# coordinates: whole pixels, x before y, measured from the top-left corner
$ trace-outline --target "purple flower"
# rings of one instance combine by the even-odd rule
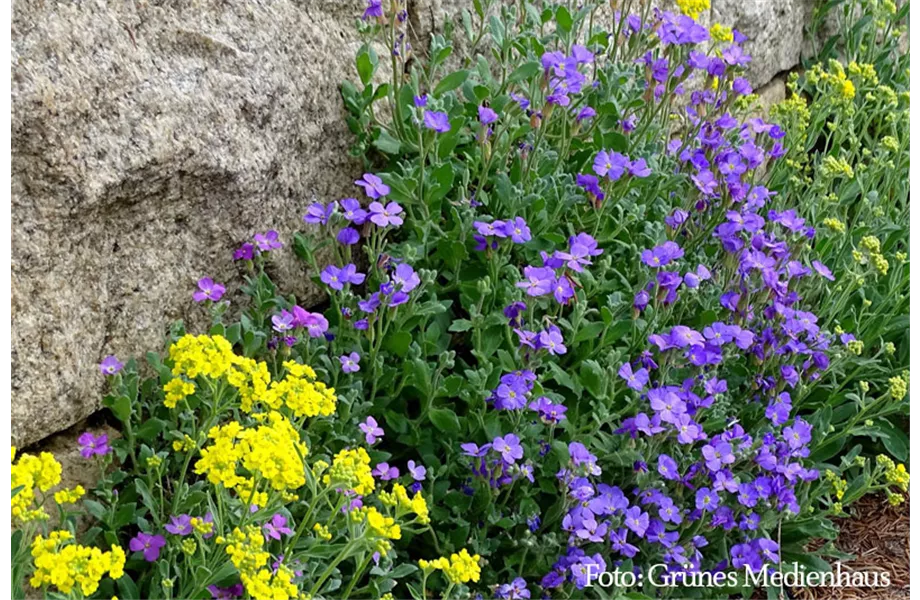
[[[278,232],[274,230],[270,230],[264,233],[259,233],[255,234],[253,239],[260,251],[267,252],[272,250],[281,248],[284,245],[280,242]]]
[[[596,174],[601,177],[606,176],[612,181],[616,181],[621,178],[630,164],[629,158],[624,155],[617,152],[610,152],[603,150],[596,155],[593,165],[593,169]]]
[[[376,465],[375,469],[372,471],[372,475],[382,481],[387,481],[395,479],[399,477],[399,471],[397,467],[391,467],[387,462],[383,462]]]
[[[115,355],[107,355],[101,362],[99,366],[100,372],[104,375],[112,376],[123,370],[124,364],[119,361]]]
[[[625,525],[637,535],[643,537],[649,526],[649,517],[648,513],[642,511],[641,507],[635,506],[625,511],[624,520]]]
[[[531,594],[527,587],[526,581],[520,577],[516,577],[511,583],[499,585],[495,591],[495,597],[504,600],[530,600]]]
[[[365,433],[365,439],[368,444],[372,445],[376,443],[378,439],[384,437],[384,430],[378,426],[378,423],[374,417],[369,416],[364,422],[359,424],[359,429]]]
[[[813,259],[812,265],[816,272],[825,278],[831,281],[835,281],[835,277],[830,269],[825,265],[819,261]]]
[[[538,342],[540,347],[546,349],[551,355],[561,355],[566,353],[567,351],[560,329],[555,325],[550,325],[548,329],[541,332],[538,337]]]
[[[585,120],[590,119],[596,116],[596,110],[589,106],[585,106],[580,110],[576,116],[576,120],[580,122]]]
[[[166,541],[164,537],[160,535],[151,535],[140,531],[135,537],[130,540],[129,547],[132,552],[143,552],[144,559],[148,562],[155,562],[159,557],[160,549],[166,545]]]
[[[277,512],[271,520],[263,525],[264,534],[267,539],[281,540],[281,536],[284,535],[288,536],[293,535],[293,531],[287,526],[287,518]]]
[[[537,412],[544,423],[550,424],[554,424],[559,422],[565,418],[565,414],[567,407],[561,404],[555,404],[548,397],[542,396],[529,404],[528,408]]]
[[[111,448],[108,444],[108,436],[104,433],[97,437],[88,431],[82,434],[78,437],[77,441],[80,446],[80,452],[83,457],[88,459],[95,455],[99,456],[107,454],[111,452]]]
[[[285,310],[280,313],[272,316],[273,329],[279,333],[285,333],[294,329],[295,327],[295,318],[293,314]]]
[[[386,195],[390,192],[390,188],[385,184],[379,176],[369,173],[365,173],[362,178],[353,182],[357,185],[364,188],[366,195],[370,198],[376,200]]]
[[[523,449],[517,436],[510,432],[503,437],[496,437],[492,443],[492,448],[495,452],[499,453],[506,464],[514,464],[517,459],[523,458]]]
[[[327,206],[320,202],[315,202],[308,207],[307,212],[302,219],[307,223],[310,224],[327,225],[329,219],[333,213],[336,205],[335,202],[330,202]]]
[[[367,20],[370,18],[378,18],[383,16],[382,0],[367,0],[367,6],[362,16],[362,20]]]
[[[478,108],[478,114],[481,125],[488,125],[498,120],[498,114],[492,109],[483,105]],[[449,129],[449,123],[448,125],[448,131]]]
[[[209,300],[216,302],[222,297],[226,290],[225,286],[215,282],[211,278],[205,277],[198,280],[197,284],[200,289],[193,294],[194,301],[200,303]]]
[[[735,460],[732,447],[728,442],[720,441],[715,441],[711,444],[705,445],[702,449],[702,454],[707,467],[711,471],[717,471],[721,469],[723,465],[727,465],[732,464]]]
[[[715,492],[705,487],[704,487],[697,490],[695,500],[696,508],[701,511],[713,511],[719,507],[721,501],[719,495]]]
[[[628,168],[628,173],[634,177],[643,178],[650,176],[652,172],[648,166],[645,159],[641,158],[630,162]]]
[[[190,515],[185,514],[170,516],[170,522],[163,527],[171,534],[182,536],[186,536],[191,534],[193,529]]]
[[[555,257],[565,262],[565,266],[577,272],[582,272],[584,266],[588,266],[592,264],[590,257],[597,256],[603,253],[603,250],[599,248],[596,240],[589,234],[583,232],[569,238],[569,252],[556,252]]]
[[[439,133],[447,133],[451,128],[447,114],[443,112],[431,111],[426,110],[423,117],[423,122],[425,127]]]
[[[636,391],[642,391],[648,382],[649,378],[649,374],[647,369],[641,367],[638,371],[634,371],[631,364],[628,362],[622,365],[618,371],[618,375],[627,382],[628,387]]]
[[[417,288],[420,283],[420,278],[411,265],[407,263],[399,263],[391,275],[391,281],[396,285],[399,292],[407,293]]]
[[[516,287],[524,289],[528,296],[541,296],[551,293],[556,282],[556,278],[554,269],[546,267],[536,267],[528,265],[524,267],[524,275],[527,280],[516,283]]]
[[[667,454],[660,454],[658,458],[658,472],[666,479],[674,481],[680,479],[680,475],[676,461]]]
[[[516,217],[512,220],[508,221],[505,225],[505,232],[507,236],[511,238],[514,243],[521,244],[525,243],[531,240],[531,233],[527,224],[523,218],[519,217]]]
[[[421,95],[417,95],[413,97],[413,100],[415,107],[420,108],[427,106],[428,99],[426,93]]]
[[[336,238],[339,243],[346,246],[350,246],[356,244],[360,239],[360,235],[358,231],[351,227],[345,227],[338,232]]]
[[[356,271],[356,266],[353,264],[348,264],[341,268],[329,264],[321,273],[320,278],[323,283],[325,283],[335,290],[342,290],[346,284],[351,284],[358,285],[364,282],[365,275]]]
[[[248,243],[243,243],[241,247],[234,251],[233,260],[237,261],[242,260],[252,260],[254,256],[255,248],[254,244]]]
[[[414,460],[409,460],[407,464],[407,469],[412,478],[416,481],[424,481],[427,473],[427,469],[422,465],[417,465]]]
[[[796,417],[794,424],[783,429],[783,437],[791,449],[796,450],[805,447],[811,440],[811,434],[812,426],[800,417]]]
[[[362,225],[366,220],[368,215],[367,211],[362,208],[360,202],[354,198],[344,198],[340,203],[342,207],[344,218],[355,225]]]
[[[344,373],[354,373],[360,371],[359,361],[360,363],[360,356],[357,352],[353,352],[347,355],[343,355],[339,357],[341,368]]]
[[[245,590],[241,582],[229,587],[219,587],[215,585],[208,585],[207,590],[212,594],[212,600],[234,600],[243,596]],[[380,0],[367,0],[370,2],[377,1],[379,6]]]
[[[403,225],[403,219],[400,215],[403,211],[402,207],[395,202],[390,202],[385,206],[379,202],[373,202],[369,205],[370,221],[381,227],[385,227],[389,225],[398,226]]]

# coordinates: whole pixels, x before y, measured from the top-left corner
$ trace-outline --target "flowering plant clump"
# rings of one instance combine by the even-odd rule
[[[479,1],[420,55],[411,47],[406,5],[369,0],[358,26],[365,40],[356,57],[357,83],[344,82],[342,92],[356,148],[366,167],[350,198],[317,200],[304,209],[300,231],[287,240],[275,230],[256,234],[233,253],[245,281],[238,290],[205,276],[189,285],[190,299],[213,323],[204,336],[173,327],[167,355],[147,354],[148,377],[135,362],[108,356],[99,367],[111,390],[103,401],[120,424],[120,436],[80,436],[81,455],[101,468],[97,487],[57,491],[60,526],[47,534],[44,493],[60,483],[61,469],[52,456],[23,455],[13,464],[14,572],[51,594],[171,598],[378,598],[685,597],[697,576],[752,570],[830,570],[836,517],[867,493],[901,504],[909,482],[904,416],[909,405],[907,208],[908,62],[893,43],[908,14],[890,3],[863,2],[842,12],[852,27],[830,42],[804,74],[790,79],[790,97],[765,115],[744,72],[750,61],[743,32],[698,22],[709,1],[680,0],[674,13],[640,3],[613,12],[599,0],[580,6]],[[276,254],[293,251],[329,300],[309,310],[270,276]],[[599,588],[602,572],[648,572],[651,565],[664,565],[636,586]],[[77,545],[73,503],[81,503],[93,523]],[[751,594],[750,584],[708,589],[706,598]]]

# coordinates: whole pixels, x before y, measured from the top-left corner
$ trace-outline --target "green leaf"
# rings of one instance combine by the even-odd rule
[[[428,415],[431,422],[439,430],[444,433],[451,434],[455,434],[460,432],[461,428],[459,420],[457,416],[452,410],[445,408],[434,408],[429,411]]]
[[[906,434],[900,429],[883,422],[877,425],[886,435],[882,436],[882,440],[883,444],[890,454],[899,461],[903,462],[907,461],[909,454],[909,440]]]
[[[606,389],[606,379],[604,370],[595,360],[585,360],[581,366],[579,376],[581,382],[590,393],[596,398],[600,399],[604,397]]]
[[[542,68],[540,63],[536,61],[532,61],[523,64],[518,67],[508,76],[507,80],[509,84],[519,83],[520,82],[529,79],[541,71]]]
[[[151,441],[157,437],[162,430],[166,427],[167,423],[161,419],[151,418],[144,422],[138,429],[136,434],[138,438],[144,441]]]
[[[116,581],[119,592],[119,597],[128,600],[136,600],[142,597],[141,596],[133,580],[129,575],[125,574]]]
[[[372,47],[364,45],[356,58],[356,66],[360,79],[365,86],[370,82],[376,69],[378,63],[378,59],[376,54]]]
[[[401,357],[406,357],[412,339],[411,333],[404,331],[400,331],[395,333],[389,334],[383,345],[387,350]]]
[[[448,329],[449,332],[463,332],[467,331],[471,329],[473,325],[471,321],[466,319],[455,319],[451,324]]]
[[[400,154],[401,148],[401,142],[388,133],[385,129],[381,129],[377,138],[373,141],[372,145],[382,152],[389,154],[396,155]]]
[[[565,6],[560,5],[556,12],[556,20],[559,27],[563,32],[567,33],[571,31],[573,23],[573,20],[571,15]]]
[[[433,91],[433,95],[438,97],[459,87],[466,81],[470,73],[468,70],[460,70],[449,74],[442,79],[435,87]]]

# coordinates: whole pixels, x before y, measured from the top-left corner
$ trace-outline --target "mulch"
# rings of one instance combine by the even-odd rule
[[[909,527],[910,497],[906,495],[905,502],[896,507],[891,506],[883,495],[864,497],[851,507],[849,518],[834,519],[840,529],[840,534],[834,545],[840,550],[855,557],[851,560],[842,563],[842,569],[854,572],[889,572],[892,586],[885,588],[795,588],[792,594],[794,598],[805,600],[884,600],[910,597],[910,550]],[[821,544],[816,544],[813,550],[820,548]]]

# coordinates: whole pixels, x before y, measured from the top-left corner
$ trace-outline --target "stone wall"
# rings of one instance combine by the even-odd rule
[[[126,357],[162,348],[169,322],[181,318],[194,325],[202,318],[189,301],[196,279],[207,274],[236,287],[231,249],[257,232],[275,227],[287,240],[314,194],[325,201],[350,194],[361,165],[346,154],[351,137],[345,125],[338,87],[343,78],[353,78],[353,57],[359,43],[353,22],[365,6],[362,0],[139,0],[135,2],[18,0],[13,6],[12,45],[12,426],[14,444],[27,445],[81,421],[98,408],[103,382],[96,365],[106,353]],[[810,0],[717,0],[704,21],[716,21],[745,31],[754,60],[750,79],[761,87],[799,63]],[[460,4],[449,0],[409,0],[410,19],[421,48],[433,27]],[[305,282],[297,292],[308,303],[310,292],[301,266],[281,263],[285,282]]]

